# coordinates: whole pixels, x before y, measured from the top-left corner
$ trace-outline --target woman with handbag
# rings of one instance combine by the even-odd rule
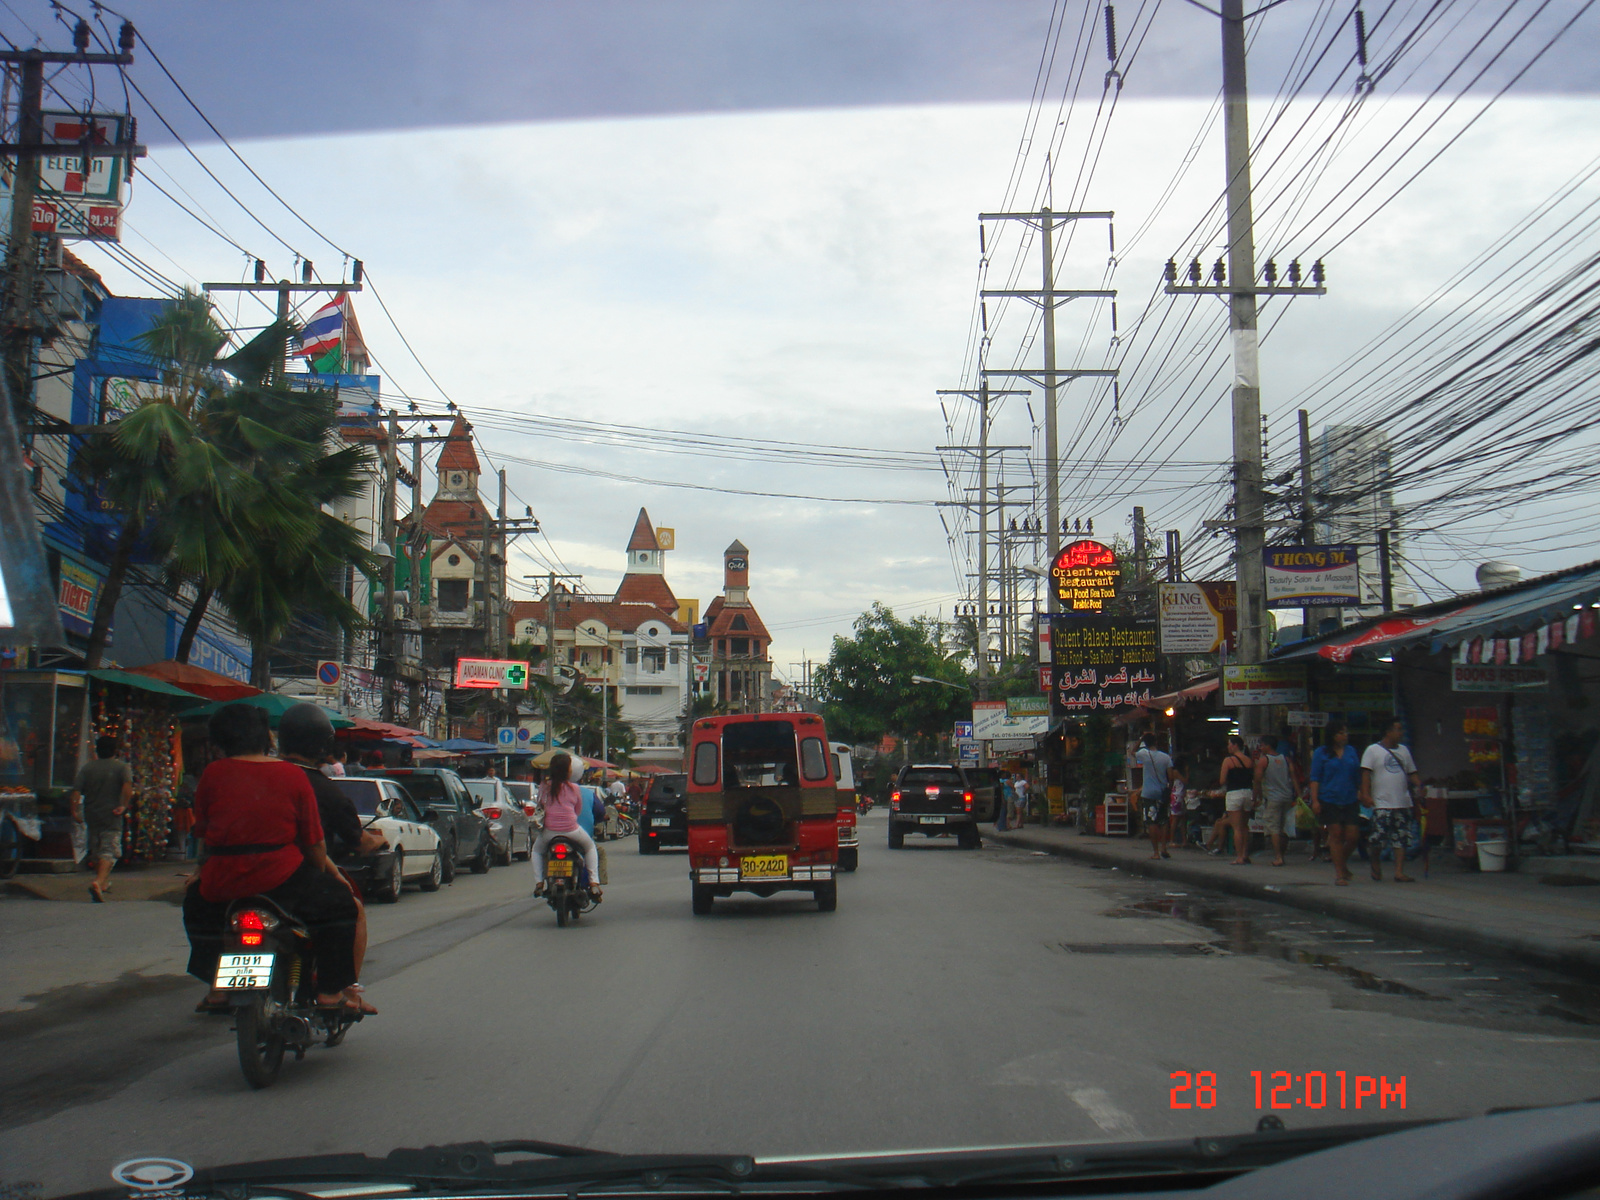
[[[1248,823],[1254,803],[1255,767],[1243,736],[1231,735],[1228,740],[1228,754],[1222,762],[1219,774],[1221,784],[1225,791],[1225,809],[1226,819],[1233,832],[1235,843],[1235,857],[1232,865],[1246,865],[1250,864]]]

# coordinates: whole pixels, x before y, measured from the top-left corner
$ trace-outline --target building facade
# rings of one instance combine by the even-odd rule
[[[757,713],[770,710],[772,665],[770,657],[771,637],[749,597],[749,551],[736,539],[724,552],[724,592],[712,600],[705,610],[706,651],[710,669],[700,691],[713,695],[720,710],[732,713]]]

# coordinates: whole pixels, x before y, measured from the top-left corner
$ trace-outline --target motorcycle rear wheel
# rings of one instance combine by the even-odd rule
[[[283,1038],[272,1035],[265,1011],[265,997],[257,996],[236,1010],[236,1032],[239,1062],[245,1078],[253,1089],[260,1090],[270,1086],[276,1079],[283,1060],[285,1045]]]

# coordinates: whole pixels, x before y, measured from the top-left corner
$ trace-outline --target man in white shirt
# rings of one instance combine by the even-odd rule
[[[1415,795],[1422,784],[1410,750],[1399,743],[1404,729],[1402,721],[1397,717],[1388,724],[1380,741],[1368,746],[1361,758],[1360,803],[1373,807],[1374,813],[1368,840],[1368,850],[1372,879],[1381,881],[1381,850],[1386,845],[1393,846],[1396,882],[1414,882],[1414,878],[1404,874],[1406,849],[1415,812]]]

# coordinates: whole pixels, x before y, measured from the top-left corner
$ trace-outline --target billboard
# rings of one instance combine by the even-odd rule
[[[1270,663],[1266,664],[1230,664],[1223,667],[1223,706],[1237,706],[1306,704],[1308,699],[1306,672],[1303,665],[1290,663]]]
[[[129,162],[123,155],[94,153],[97,147],[108,148],[129,141],[128,115],[119,113],[89,114],[46,110],[41,113],[43,143],[62,147],[62,153],[40,156],[32,218],[33,232],[85,240],[120,241],[120,226]],[[89,143],[87,156],[83,152],[85,139]]]
[[[1157,631],[1155,618],[1131,618],[1091,615],[1056,614],[1052,616],[1052,714],[1114,710],[1149,703],[1156,680]]]
[[[1272,546],[1263,549],[1266,583],[1267,608],[1294,608],[1316,606],[1353,606],[1361,604],[1358,548],[1350,545],[1331,546]]]
[[[1111,546],[1092,539],[1081,539],[1062,548],[1052,564],[1051,575],[1062,610],[1070,612],[1101,613],[1106,602],[1114,598],[1120,575],[1120,568]]]
[[[1217,654],[1225,644],[1230,652],[1237,651],[1237,624],[1236,585],[1233,581],[1162,583],[1158,585],[1160,645],[1161,652],[1169,654]]]
[[[454,684],[458,688],[484,689],[501,688],[526,689],[528,685],[529,664],[519,660],[491,660],[462,658],[457,661]]]
[[[1000,739],[1028,739],[1048,732],[1049,715],[1047,710],[1013,710],[1009,700],[975,701],[973,705],[972,737],[979,741],[994,741]]]

